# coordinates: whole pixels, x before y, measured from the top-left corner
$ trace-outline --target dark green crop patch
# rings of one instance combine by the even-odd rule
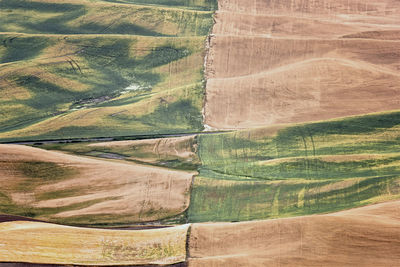
[[[0,63],[6,63],[23,60],[29,60],[34,58],[38,56],[42,50],[49,46],[53,43],[49,38],[43,37],[35,37],[13,36],[4,36],[0,35],[0,45],[4,47],[6,52],[0,53]]]

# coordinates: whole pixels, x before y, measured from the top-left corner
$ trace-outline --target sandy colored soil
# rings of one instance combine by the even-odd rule
[[[400,261],[400,201],[394,201],[365,207],[332,214],[272,220],[236,223],[194,224],[191,229],[189,266],[343,266],[397,266]]]
[[[205,123],[209,126],[219,129],[236,129],[283,123],[313,121],[396,109],[400,108],[400,2],[391,0],[377,1],[344,0],[312,1],[289,0],[283,1],[245,1],[221,0],[216,16],[216,22],[209,43],[210,47],[206,65],[206,73],[208,78],[206,90]]]
[[[195,136],[182,136],[182,137],[136,140],[120,141],[106,142],[90,144],[90,147],[114,149],[116,151],[120,150],[132,155],[130,158],[145,162],[154,163],[164,159],[178,159],[190,161],[197,161],[197,154],[196,156],[197,145],[195,141]]]
[[[36,214],[41,218],[50,219],[92,215],[111,215],[128,216],[132,222],[154,220],[167,216],[172,216],[183,212],[189,204],[189,197],[188,193],[194,173],[168,170],[164,168],[150,167],[120,162],[94,159],[70,155],[19,145],[0,145],[0,192],[8,196],[15,206],[39,208],[53,208],[53,214]],[[72,171],[68,176],[55,180],[36,177],[34,171],[29,178],[18,167],[21,163],[28,164],[34,162],[49,162],[54,163],[58,166]],[[67,192],[69,196],[62,196],[62,192]],[[53,193],[44,198],[43,194]],[[120,219],[116,216],[115,223]],[[95,223],[101,223],[100,219]]]
[[[103,265],[150,264],[170,264],[185,261],[186,253],[186,240],[188,225],[160,229],[144,230],[108,230],[71,227],[38,222],[14,221],[0,223],[0,261],[13,262],[22,262],[56,264]]]

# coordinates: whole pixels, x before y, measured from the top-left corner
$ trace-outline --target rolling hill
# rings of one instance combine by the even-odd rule
[[[327,215],[309,216],[274,220],[234,223],[194,224],[191,229],[189,266],[396,266],[399,261],[400,220],[399,201],[394,201]]]
[[[58,225],[47,223],[15,220],[0,223],[0,261],[15,262],[43,263],[61,265],[95,265],[99,266],[124,265],[143,265],[160,264],[164,265],[178,263],[184,261],[186,257],[186,237],[189,225],[147,230],[110,230],[83,228]]]
[[[0,89],[2,93],[0,100],[0,140],[34,140],[164,133],[193,132],[202,130],[203,62],[205,54],[205,39],[212,24],[212,1],[193,1],[177,6],[140,5],[133,1],[115,1],[120,3],[112,3],[105,1],[64,1],[60,3],[45,0],[31,1],[20,0],[14,1],[2,0],[0,4]]]
[[[194,172],[179,171],[140,165],[131,162],[89,158],[17,145],[0,145],[0,213],[26,216],[47,221],[75,225],[98,225],[103,226],[130,225],[136,222],[154,221],[176,216],[183,212],[189,205],[189,190]]]
[[[396,0],[375,1],[371,0],[104,0],[0,0],[0,154],[0,262],[73,265],[130,265],[134,264],[187,266],[396,266],[400,260],[400,201],[400,2]]]
[[[275,1],[235,1],[221,0],[209,44],[206,73],[207,78],[205,112],[205,124],[212,128],[221,129],[239,129],[265,126],[279,123],[308,122],[399,109],[399,77],[400,47],[399,43],[400,25],[400,4],[396,1],[303,1],[297,0]]]

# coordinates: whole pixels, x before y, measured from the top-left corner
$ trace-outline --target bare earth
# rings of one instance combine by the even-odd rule
[[[400,104],[400,2],[392,0],[375,1],[369,0],[325,0],[309,1],[295,0],[273,1],[251,1],[220,0],[210,45],[206,66],[206,73],[208,78],[206,90],[205,122],[208,126],[219,129],[234,129],[264,126],[273,124],[311,121],[398,109]]]
[[[189,204],[189,190],[194,173],[179,171],[174,171],[163,168],[151,167],[114,161],[101,160],[71,155],[18,145],[0,145],[0,192],[11,198],[14,204],[22,207],[53,208],[64,209],[61,211],[38,218],[49,219],[91,215],[124,215],[130,217],[131,222],[140,221],[157,220],[161,217],[177,215],[185,210]],[[44,180],[39,177],[27,177],[17,168],[18,164],[31,162],[51,162],[74,171],[71,175],[62,179],[50,180]],[[55,193],[44,200],[41,195],[48,193]],[[56,196],[61,192],[69,193],[68,197]]]
[[[332,214],[250,222],[232,223],[216,223],[194,224],[191,229],[189,266],[328,266],[398,266],[400,259],[400,201],[394,201],[336,213]]]

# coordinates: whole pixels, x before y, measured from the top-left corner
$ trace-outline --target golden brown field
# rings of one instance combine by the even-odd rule
[[[206,87],[205,124],[218,129],[230,129],[245,128],[282,123],[314,121],[382,111],[398,109],[400,101],[399,95],[400,59],[400,2],[391,0],[379,1],[303,1],[297,0],[275,1],[236,1],[220,0],[212,35],[210,39],[206,73],[208,78]]]
[[[400,201],[393,201],[331,214],[261,221],[233,223],[214,223],[194,224],[191,229],[189,257],[189,266],[343,266],[397,266],[400,261]]]
[[[142,230],[108,230],[72,227],[38,222],[20,221],[0,222],[0,261],[57,264],[98,265],[169,264],[185,261],[186,255],[186,236],[189,225],[184,225],[160,229]]]
[[[17,215],[24,215],[56,222],[62,222],[72,224],[103,224],[128,223],[157,220],[182,213],[189,206],[189,197],[188,193],[194,172],[177,171],[164,168],[151,167],[120,161],[104,160],[72,155],[19,145],[0,145],[0,172],[1,212]]]

